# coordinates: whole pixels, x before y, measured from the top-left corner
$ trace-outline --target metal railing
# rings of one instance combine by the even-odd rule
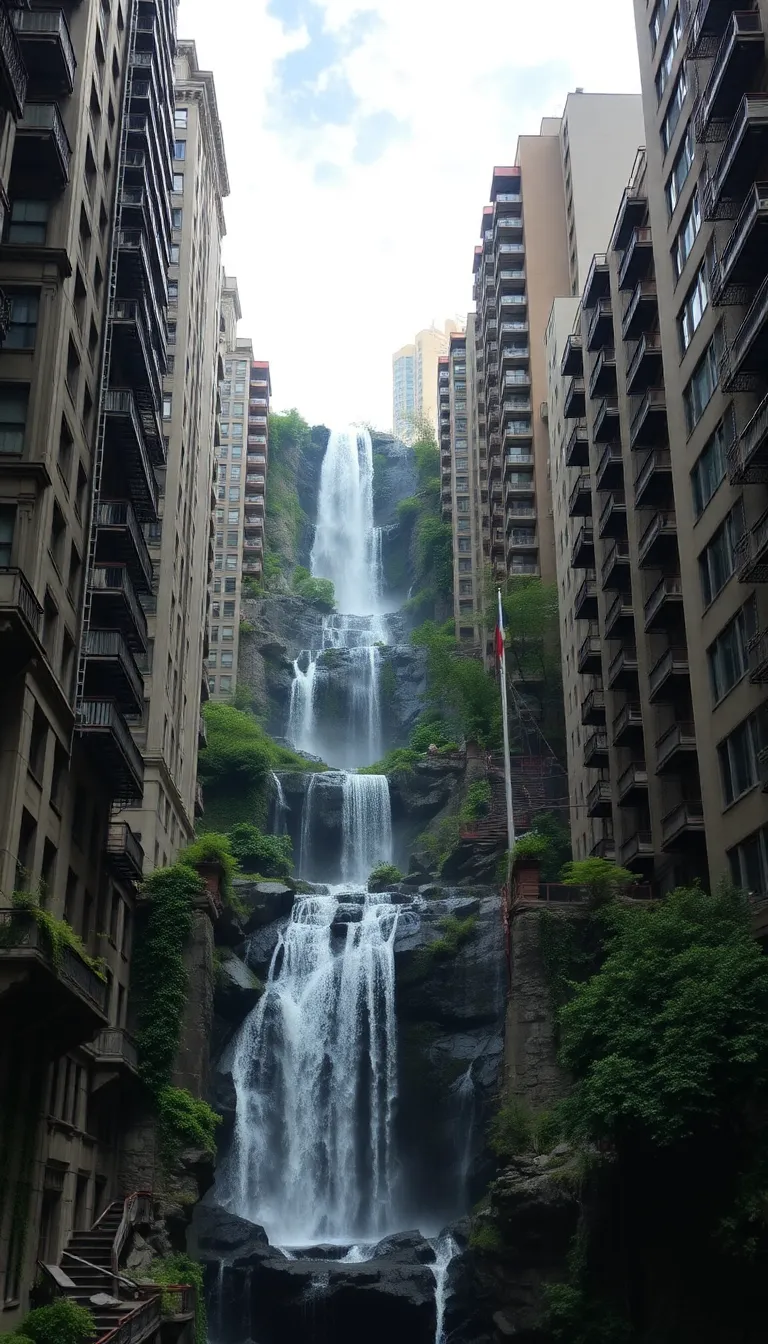
[[[638,544],[638,557],[641,563],[650,550],[654,542],[660,535],[665,534],[671,536],[676,535],[676,516],[673,510],[657,514],[643,533]]]
[[[150,558],[144,533],[138,522],[132,504],[127,501],[103,501],[98,504],[94,521],[97,527],[125,527],[135,547],[147,586],[152,587],[152,562]],[[154,524],[158,529],[158,545],[160,540],[161,524]]]
[[[572,512],[576,505],[581,494],[588,493],[591,504],[591,479],[588,473],[582,473],[579,474],[569,495],[569,512]]]
[[[122,1059],[133,1071],[138,1071],[138,1050],[135,1042],[128,1032],[121,1028],[110,1028],[104,1030],[97,1036],[93,1046],[94,1051],[97,1057]]]
[[[687,648],[683,646],[671,646],[659,657],[650,670],[649,677],[649,690],[652,695],[676,669],[683,675],[687,675],[689,669]]]
[[[14,10],[14,23],[11,19],[5,5],[0,8],[0,48],[8,73],[9,82],[13,97],[15,115],[17,119],[21,117],[24,109],[28,83],[28,76],[15,31],[15,17],[25,11]]]
[[[660,608],[663,602],[669,598],[682,599],[682,583],[679,576],[668,576],[661,579],[652,590],[644,605],[644,615],[646,623],[650,621]]]
[[[14,567],[0,567],[0,610],[18,609],[38,639],[40,639],[42,630],[43,608],[37,600],[29,583],[21,569]]]
[[[112,856],[126,855],[140,874],[143,870],[144,854],[142,845],[126,822],[114,822],[109,825],[107,834],[106,853]]]
[[[639,247],[647,247],[652,248],[652,231],[650,227],[644,226],[633,230],[623,256],[618,275],[619,288],[623,288],[629,267]]]
[[[648,779],[646,766],[633,763],[619,776],[617,783],[617,791],[620,798],[624,796],[634,787],[647,787]]]
[[[65,172],[68,177],[72,152],[57,103],[27,103],[17,126],[17,133],[25,131],[36,132],[46,130],[51,132]]]
[[[85,698],[78,707],[77,716],[77,725],[81,730],[98,729],[107,729],[114,735],[138,780],[143,779],[143,759],[126,724],[115,703],[111,700],[101,700]]]
[[[612,723],[612,731],[614,739],[618,738],[627,727],[643,727],[642,709],[640,704],[635,702],[627,702],[614,717]]]
[[[696,747],[696,737],[695,724],[690,721],[682,721],[672,725],[656,740],[657,758],[658,765],[664,764],[679,747]]]
[[[117,564],[97,564],[91,572],[90,585],[92,592],[121,594],[125,600],[137,631],[143,643],[147,641],[147,625],[145,613],[138,601],[126,566]]]
[[[106,981],[93,970],[71,946],[63,945],[54,959],[52,946],[44,930],[31,912],[18,909],[0,909],[0,952],[22,949],[39,954],[58,978],[73,988],[103,1015],[106,1009],[108,987]]]
[[[694,826],[697,831],[702,828],[704,820],[703,807],[700,801],[686,801],[679,804],[664,815],[661,824],[663,841],[669,841],[688,826]]]

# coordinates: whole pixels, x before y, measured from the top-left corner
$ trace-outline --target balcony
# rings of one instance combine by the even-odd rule
[[[605,693],[598,689],[592,689],[586,696],[581,704],[581,723],[586,726],[604,726],[606,721]]]
[[[627,702],[615,716],[612,723],[612,741],[614,746],[625,746],[636,745],[643,742],[643,721],[641,705],[636,702]]]
[[[607,345],[612,347],[614,339],[613,312],[610,298],[606,297],[601,299],[596,303],[594,312],[591,318],[587,335],[587,348],[592,354]]]
[[[22,570],[16,568],[0,567],[0,681],[14,674],[32,658],[43,658],[42,635],[43,610]]]
[[[755,87],[755,76],[764,58],[764,39],[760,14],[756,12],[736,12],[731,15],[710,72],[708,81],[699,101],[695,116],[694,127],[697,143],[722,139],[724,130],[734,114],[744,90]]]
[[[598,613],[597,588],[594,573],[585,579],[577,592],[574,603],[574,614],[577,619],[585,619],[596,620]]]
[[[602,507],[599,519],[599,534],[601,538],[626,539],[627,535],[627,517],[625,497],[623,490],[615,490],[610,492]]]
[[[599,780],[589,791],[587,795],[587,812],[590,817],[610,817],[612,813],[612,803],[610,782],[606,780]]]
[[[601,567],[601,585],[603,590],[617,590],[626,591],[631,588],[631,577],[629,545],[627,540],[617,540],[606,550]]]
[[[89,579],[92,608],[92,622],[95,627],[104,630],[120,630],[133,652],[146,652],[147,628],[146,617],[135,594],[128,569],[125,565],[97,565],[93,567]]]
[[[591,477],[586,473],[581,473],[577,478],[570,493],[569,500],[569,516],[574,517],[591,517],[592,511]]]
[[[563,408],[563,415],[565,419],[582,419],[585,414],[586,406],[585,385],[583,377],[574,377],[570,381],[566,390]]]
[[[670,451],[665,448],[650,451],[643,461],[634,481],[634,497],[636,508],[656,508],[671,504],[673,500],[673,483]]]
[[[124,1028],[109,1028],[99,1033],[91,1047],[95,1058],[97,1070],[124,1071],[132,1075],[138,1075],[138,1052],[134,1039]]]
[[[648,866],[653,864],[655,856],[651,832],[638,830],[629,834],[627,839],[622,843],[620,853],[622,865],[631,869],[647,870]]]
[[[198,717],[198,749],[202,750],[206,748],[208,743],[207,727],[205,719],[201,713]]]
[[[623,460],[620,444],[610,443],[604,449],[597,468],[596,477],[596,484],[598,491],[615,490],[622,490],[624,485]]]
[[[511,527],[521,522],[535,522],[537,516],[535,506],[533,502],[527,503],[512,501],[507,504],[505,499],[506,523],[506,529],[508,533]]]
[[[684,613],[681,577],[674,575],[662,578],[654,587],[644,605],[644,627],[647,632],[654,630],[682,628]]]
[[[107,865],[112,873],[124,881],[141,882],[143,874],[144,852],[139,840],[126,822],[113,822],[108,826],[106,852]]]
[[[617,783],[617,793],[619,805],[633,807],[640,805],[647,798],[648,788],[648,777],[645,763],[632,763],[620,776]]]
[[[71,149],[57,103],[26,103],[22,116],[17,123],[11,173],[11,190],[13,195],[32,192],[38,197],[58,195],[68,184],[71,155]]]
[[[679,804],[663,816],[661,825],[662,835],[662,848],[666,851],[684,848],[691,846],[698,852],[705,833],[703,807],[700,801],[687,801]]]
[[[533,475],[528,473],[515,470],[507,470],[507,466],[514,469],[518,464],[505,459],[505,487],[504,496],[505,504],[510,499],[516,499],[535,495],[535,487]]]
[[[623,593],[618,593],[611,603],[606,613],[605,632],[607,638],[614,639],[634,636],[634,612],[631,597]]]
[[[632,419],[630,431],[630,449],[635,449],[649,445],[657,445],[668,441],[666,409],[666,394],[664,388],[651,388],[645,394]]]
[[[749,679],[752,684],[763,684],[768,682],[768,629],[765,629],[750,640],[748,647],[749,669]]]
[[[582,305],[584,309],[591,309],[600,299],[607,298],[610,293],[610,279],[607,258],[605,254],[595,254],[589,270],[583,292]]]
[[[629,395],[636,396],[644,394],[649,388],[659,386],[663,378],[662,344],[660,336],[647,334],[641,337],[627,371],[627,391]]]
[[[584,742],[584,764],[586,768],[601,768],[607,766],[609,762],[607,733],[603,730],[598,730],[590,735]]]
[[[732,391],[737,389],[742,373],[763,375],[768,357],[768,276],[766,276],[730,345],[724,352],[721,363],[721,377],[724,390]]]
[[[640,538],[638,549],[638,563],[641,568],[662,568],[672,566],[677,569],[677,528],[675,512],[669,511],[656,514]]]
[[[160,404],[162,379],[158,354],[153,343],[143,304],[135,300],[118,299],[115,303],[113,325],[113,355],[121,376],[131,387],[137,404],[147,401],[155,407]]]
[[[602,396],[608,393],[615,393],[617,385],[616,374],[616,361],[614,349],[605,345],[600,351],[595,362],[589,382],[589,395],[591,399]]]
[[[582,377],[584,372],[583,361],[582,339],[580,334],[571,333],[567,338],[561,362],[561,376],[566,377]]]
[[[612,837],[608,836],[599,839],[595,842],[590,851],[590,857],[595,858],[599,858],[611,863],[615,862],[615,845]]]
[[[611,244],[613,250],[622,251],[626,249],[630,238],[634,231],[642,225],[648,209],[647,196],[643,193],[638,193],[630,186],[624,192],[617,217]]]
[[[732,297],[735,302],[741,299],[741,287],[756,289],[768,273],[768,183],[760,182],[752,185],[728,240],[722,250],[722,255],[712,268],[711,290],[713,302],[719,304]]]
[[[89,698],[114,700],[125,715],[138,717],[142,714],[144,702],[144,682],[133,654],[119,631],[90,629],[85,632],[83,647],[85,658],[85,693]]]
[[[18,909],[2,909],[0,913],[0,996],[12,990],[16,996],[24,992],[23,1020],[26,1030],[40,1023],[44,1024],[46,1045],[57,1054],[89,1040],[107,1021],[108,984],[74,948],[64,943],[54,952],[46,928],[31,912]]]
[[[530,443],[533,437],[532,424],[530,420],[514,420],[507,422],[504,431],[504,436],[505,444],[513,444],[526,442]]]
[[[658,300],[656,282],[646,280],[638,283],[625,310],[622,322],[622,333],[624,340],[635,339],[650,331],[656,320],[658,313]]]
[[[667,731],[658,738],[656,743],[657,755],[656,773],[660,775],[668,773],[678,773],[697,761],[697,754],[695,724],[684,721],[672,725]]]
[[[673,647],[667,649],[652,667],[649,676],[649,698],[651,703],[670,702],[689,694],[689,665],[687,648],[683,646]]]
[[[586,521],[580,527],[572,546],[571,555],[571,567],[575,569],[593,569],[595,560],[594,539],[593,525],[591,521]]]
[[[137,519],[131,503],[127,501],[113,501],[103,500],[97,507],[94,521],[97,529],[96,546],[96,557],[98,562],[105,565],[122,564],[128,569],[134,588],[137,592],[150,592],[153,580],[153,569],[144,533]]]
[[[638,662],[636,649],[630,646],[620,648],[609,664],[607,682],[609,689],[637,691],[638,682]]]
[[[84,699],[77,710],[76,733],[99,767],[112,798],[122,802],[139,801],[143,794],[143,763],[142,758],[119,708],[113,701]]]
[[[500,455],[494,454],[488,459],[488,478],[489,482],[501,479],[502,469],[502,460]]]
[[[653,263],[653,248],[652,231],[650,227],[639,227],[632,232],[623,256],[619,270],[618,279],[619,289],[623,291],[634,290],[640,281],[648,279]]]
[[[506,346],[502,349],[500,357],[500,366],[502,373],[518,368],[526,368],[530,359],[530,350],[527,344]]]
[[[690,27],[687,51],[688,58],[694,60],[708,59],[714,56],[717,51],[725,27],[734,7],[733,0],[698,0]]]
[[[599,675],[602,670],[602,642],[598,633],[589,633],[579,648],[577,664],[579,673],[586,674]]]
[[[518,553],[525,553],[538,550],[538,542],[535,528],[522,528],[514,527],[507,529],[507,554]]]
[[[61,9],[39,10],[16,9],[11,11],[12,20],[25,66],[29,75],[30,91],[44,94],[68,95],[73,92],[75,73],[77,64],[65,16]]]
[[[619,412],[618,401],[614,398],[604,398],[600,404],[593,423],[593,435],[595,442],[604,443],[618,439],[619,429]]]
[[[506,553],[504,532],[500,528],[493,531],[491,537],[491,555],[502,559]]]
[[[572,428],[565,445],[565,462],[568,467],[581,468],[589,466],[589,443],[586,422],[580,419]]]
[[[734,549],[740,582],[768,582],[768,511],[766,511],[752,528],[745,533],[737,542]]]
[[[22,116],[27,93],[28,75],[8,9],[4,4],[0,16],[0,105],[18,121]]]
[[[742,98],[732,121],[711,180],[711,201],[705,213],[709,214],[718,207],[721,198],[743,199],[748,189],[757,179],[759,169],[765,158],[766,136],[768,129],[768,93],[749,93]]]

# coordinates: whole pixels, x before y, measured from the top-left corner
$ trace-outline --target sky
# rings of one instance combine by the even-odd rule
[[[297,407],[309,422],[335,426],[362,421],[391,429],[391,355],[420,329],[471,311],[472,258],[494,165],[514,162],[517,136],[538,132],[541,116],[560,115],[569,90],[637,92],[639,81],[631,0],[397,0],[180,0],[178,36],[196,41],[200,66],[214,73],[230,178],[223,257],[227,273],[238,278],[243,314],[238,334],[252,337],[256,357],[270,360],[274,410]]]

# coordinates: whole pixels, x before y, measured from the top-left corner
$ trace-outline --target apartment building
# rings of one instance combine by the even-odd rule
[[[241,312],[236,278],[224,276],[222,294],[222,349],[224,376],[221,387],[221,442],[218,453],[214,578],[210,651],[208,663],[212,699],[229,699],[236,688],[242,600],[249,582],[260,583],[263,573],[269,407],[271,392],[269,363],[254,360],[251,339],[236,337],[237,325]]]
[[[638,96],[575,93],[568,96],[562,118],[544,118],[538,135],[519,137],[515,165],[493,169],[490,200],[481,218],[482,243],[474,252],[474,297],[477,307],[477,413],[480,441],[485,437],[486,477],[481,483],[487,493],[489,528],[487,558],[497,581],[511,575],[536,575],[553,582],[556,569],[549,481],[548,388],[545,337],[554,298],[578,293],[584,277],[584,258],[607,240],[619,192],[643,134],[641,101]]]
[[[393,436],[404,443],[412,440],[416,413],[415,371],[416,359],[416,348],[414,344],[408,344],[395,352],[392,358],[393,396]]]
[[[166,354],[165,312],[171,244],[172,96],[175,5],[168,0],[132,4],[88,0],[64,10],[0,4],[2,245],[0,267],[5,328],[0,361],[0,811],[0,1088],[5,1103],[0,1128],[5,1178],[0,1220],[1,1329],[11,1330],[27,1303],[37,1258],[54,1259],[72,1226],[86,1227],[115,1182],[115,1142],[126,1097],[136,1085],[136,1054],[126,1030],[135,890],[145,861],[139,838],[111,809],[142,799],[145,766],[131,726],[140,734],[145,691],[140,664],[148,655],[147,602],[154,582],[146,539],[157,522],[167,453],[160,421]],[[104,957],[105,979],[68,946],[55,960],[36,919],[11,901],[24,888],[80,934],[90,955]]]
[[[223,200],[230,191],[212,73],[200,69],[194,42],[178,42],[175,67],[175,105],[165,103],[173,151],[168,296],[168,356],[161,405],[165,466],[160,520],[147,530],[154,586],[143,602],[147,620],[147,653],[142,724],[135,736],[144,758],[144,795],[124,817],[141,838],[148,869],[167,865],[193,836],[196,817],[202,814],[202,798],[197,781],[198,746],[204,734],[200,713],[205,687],[215,463],[214,444],[219,378],[219,328],[221,247],[224,231]]]
[[[450,353],[438,360],[437,401],[441,475],[442,517],[452,524],[454,613],[457,639],[478,645],[481,637],[484,585],[480,515],[476,503],[477,466],[473,460],[469,422],[468,369],[467,348],[474,336],[458,330],[450,336]]]
[[[634,359],[642,370],[655,359],[654,374],[646,378],[641,399],[631,402],[633,443],[649,447],[648,424],[658,425],[652,444],[656,459],[644,459],[634,491],[650,476],[659,481],[656,511],[640,541],[647,566],[649,545],[658,560],[652,597],[661,583],[665,606],[679,608],[652,676],[656,684],[663,673],[680,688],[667,739],[657,743],[656,763],[648,762],[649,775],[659,773],[672,743],[679,775],[662,817],[661,848],[682,842],[707,850],[711,880],[728,873],[750,892],[768,892],[768,804],[764,790],[767,735],[765,687],[768,676],[768,519],[766,338],[768,334],[768,252],[765,245],[766,32],[768,5],[762,0],[746,9],[728,3],[634,0],[646,129],[647,167],[643,191],[625,207],[635,218],[614,239],[621,253],[620,272],[632,276],[629,304],[648,309],[648,328],[633,326]],[[640,321],[628,307],[626,321]]]

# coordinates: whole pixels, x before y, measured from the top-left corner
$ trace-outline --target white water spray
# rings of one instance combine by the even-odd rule
[[[392,863],[392,835],[389,784],[386,776],[345,773],[343,777],[341,874],[345,882],[365,883],[372,869],[382,863]]]
[[[446,1233],[439,1238],[435,1247],[435,1260],[431,1267],[435,1280],[436,1327],[435,1344],[446,1344],[445,1321],[445,1315],[448,1292],[448,1276],[451,1263],[459,1251],[458,1245],[450,1233]]]
[[[322,465],[315,539],[311,555],[311,569],[313,576],[330,579],[334,584],[338,609],[344,613],[368,615],[378,612],[381,601],[380,572],[381,538],[374,535],[373,508],[373,453],[370,433],[364,429],[348,428],[331,432]]]

